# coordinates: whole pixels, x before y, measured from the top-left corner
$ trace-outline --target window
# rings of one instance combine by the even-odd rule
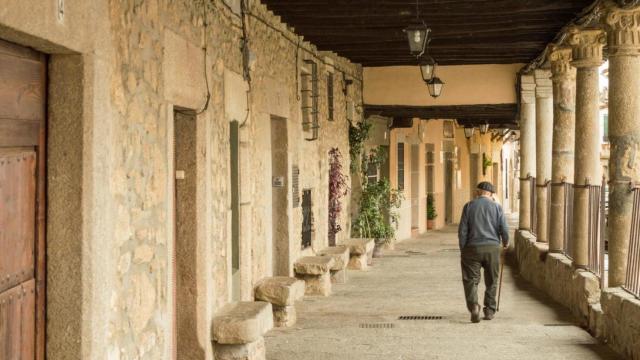
[[[333,75],[334,74],[330,73],[327,76],[327,96],[328,116],[328,120],[333,121],[334,119],[334,86]]]
[[[434,151],[435,149],[434,144],[425,144],[426,174],[426,190],[427,194],[434,194],[434,164],[435,160]]]
[[[316,62],[309,60],[304,60],[305,65],[302,69],[301,80],[301,92],[302,120],[303,130],[311,132],[311,137],[305,139],[310,141],[318,139],[319,128],[318,99],[318,68]]]
[[[303,215],[302,234],[302,241],[301,245],[302,249],[310,247],[312,243],[313,223],[314,222],[313,215],[311,193],[311,189],[304,189],[302,197],[302,211]]]
[[[397,176],[398,190],[404,190],[404,143],[398,143],[397,146]]]
[[[378,169],[374,164],[370,163],[368,164],[367,173],[367,181],[370,183],[377,183],[378,179]]]
[[[443,137],[447,139],[451,139],[454,138],[454,125],[453,121],[444,121],[443,124]]]
[[[608,114],[604,114],[603,117],[603,138],[603,142],[608,143],[609,141],[609,135],[608,118]]]

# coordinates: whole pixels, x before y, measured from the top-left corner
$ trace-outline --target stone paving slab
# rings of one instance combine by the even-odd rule
[[[471,325],[464,301],[455,228],[450,228],[397,244],[396,250],[385,252],[385,257],[376,260],[370,271],[354,273],[347,284],[334,285],[334,294],[328,298],[309,298],[298,305],[298,322],[292,329],[274,329],[266,334],[267,360],[330,360],[334,359],[365,360],[483,359],[492,360],[533,359],[548,360],[585,359],[619,359],[608,347],[599,343],[584,330],[572,324],[574,320],[568,311],[522,280],[510,266],[505,267],[501,310],[494,320]],[[444,315],[444,320],[414,321],[401,321],[396,319],[402,315]],[[372,324],[391,324],[392,328],[361,328]]]

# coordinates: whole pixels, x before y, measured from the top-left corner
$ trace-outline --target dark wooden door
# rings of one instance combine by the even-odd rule
[[[0,40],[0,360],[28,360],[44,358],[44,300],[45,238],[44,234],[45,196],[45,119],[46,59],[43,54]]]

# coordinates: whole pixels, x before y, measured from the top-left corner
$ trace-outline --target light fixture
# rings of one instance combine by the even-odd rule
[[[475,128],[473,127],[464,127],[464,134],[467,139],[469,139],[473,136]]]
[[[479,126],[480,132],[483,135],[487,133],[489,128],[489,124],[487,123],[485,123]]]
[[[427,82],[428,89],[431,96],[435,98],[439,97],[441,95],[444,83],[444,82],[434,74],[434,76],[428,81]]]
[[[425,82],[426,83],[433,78],[437,64],[434,59],[430,56],[426,55],[428,56],[422,57],[422,58],[419,65],[422,77],[422,78]]]
[[[416,16],[415,23],[408,26],[403,30],[406,34],[409,45],[411,55],[419,57],[425,52],[427,43],[428,43],[428,38],[431,31],[422,20],[419,19],[419,4],[418,0],[416,0]]]

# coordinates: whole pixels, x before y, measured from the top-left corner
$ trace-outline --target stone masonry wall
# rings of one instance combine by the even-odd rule
[[[63,237],[68,230],[52,226],[50,244],[75,250],[73,254],[52,250],[50,259],[48,307],[78,312],[79,321],[64,320],[57,311],[48,314],[48,358],[135,359],[169,359],[174,350],[173,309],[179,299],[174,299],[173,190],[173,112],[175,108],[197,111],[197,176],[196,223],[197,273],[194,309],[189,309],[205,358],[213,358],[209,334],[213,314],[231,300],[230,125],[231,120],[240,122],[241,274],[240,295],[243,300],[252,300],[254,283],[273,274],[273,240],[271,236],[270,120],[273,115],[286,120],[289,168],[286,182],[289,207],[283,219],[289,230],[289,263],[327,245],[328,171],[328,150],[336,146],[342,151],[347,176],[349,167],[347,112],[352,108],[354,122],[362,118],[361,68],[331,53],[318,52],[314,46],[304,41],[257,1],[250,0],[244,27],[252,54],[251,83],[244,76],[242,47],[243,23],[236,10],[221,0],[65,0],[63,16],[53,1],[44,6],[37,0],[6,0],[0,13],[0,37],[51,54],[53,63],[70,54],[78,57],[79,68],[59,66],[51,84],[55,96],[68,86],[79,86],[83,94],[73,101],[51,101],[51,113],[64,114],[78,107],[77,121],[82,123],[84,140],[67,144],[73,154],[82,154],[81,174],[71,190],[63,180],[51,189],[62,204],[73,193],[82,192],[67,215],[77,218],[78,239]],[[319,140],[306,142],[309,133],[302,130],[299,69],[306,58],[318,63],[320,125]],[[302,209],[292,205],[291,164],[300,166],[300,189],[312,188],[316,234],[311,249],[301,250]],[[334,121],[328,121],[326,73],[334,72]],[[345,199],[338,239],[349,237],[349,195]],[[52,126],[52,138],[61,140],[63,127]],[[78,287],[66,292],[64,278]],[[354,81],[344,94],[345,77]],[[65,266],[75,255],[74,266]],[[74,334],[72,343],[64,334]],[[211,95],[207,102],[207,84]]]

